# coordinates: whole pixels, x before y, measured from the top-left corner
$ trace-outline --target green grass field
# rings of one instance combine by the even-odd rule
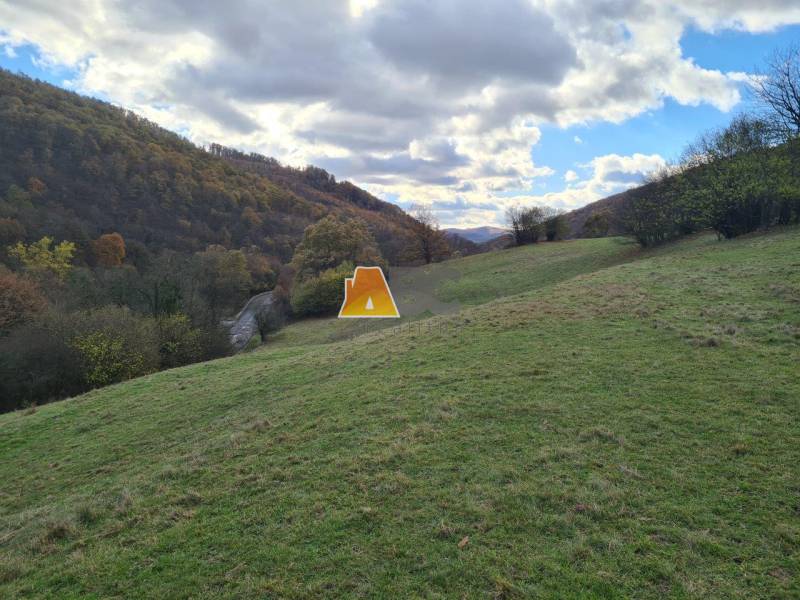
[[[792,229],[723,243],[706,234],[646,253],[617,238],[535,246],[452,261],[463,277],[444,284],[439,294],[468,306],[457,313],[341,340],[331,320],[294,324],[264,348],[235,357],[159,373],[37,409],[0,416],[0,597],[263,598],[353,597],[378,598],[798,598],[800,586],[800,230]]]

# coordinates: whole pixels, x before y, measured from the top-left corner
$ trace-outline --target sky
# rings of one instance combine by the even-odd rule
[[[508,206],[548,205],[570,210],[640,183],[647,173],[678,157],[684,145],[706,129],[725,125],[736,113],[752,108],[747,83],[773,50],[800,41],[800,3],[795,0],[473,0],[231,0],[223,5],[209,0],[143,0],[129,3],[106,0],[28,0],[24,3],[0,0],[0,63],[2,67],[129,108],[203,146],[213,142],[274,157],[289,165],[315,164],[405,208],[420,204],[430,206],[443,226],[501,225]]]

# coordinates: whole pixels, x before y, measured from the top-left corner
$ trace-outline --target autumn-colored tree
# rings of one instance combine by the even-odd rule
[[[75,243],[64,241],[51,248],[53,241],[48,235],[29,245],[19,242],[8,249],[9,255],[21,262],[25,269],[34,274],[38,275],[50,273],[63,280],[72,268],[71,262],[75,252]]]
[[[253,228],[261,226],[263,223],[263,219],[252,207],[247,207],[243,210],[241,218],[244,223],[250,227]]]
[[[0,272],[0,332],[5,332],[20,324],[30,321],[46,307],[46,301],[36,283],[25,277],[9,272]]]
[[[411,208],[411,215],[414,220],[411,229],[411,242],[406,253],[406,259],[411,261],[422,260],[427,264],[447,257],[450,253],[450,248],[445,235],[439,228],[438,222],[434,214],[428,207],[416,206]]]
[[[260,252],[257,246],[251,246],[243,250],[246,261],[246,267],[252,278],[252,287],[251,292],[257,293],[269,289],[275,282],[276,274],[268,257]]]
[[[92,243],[92,249],[98,265],[107,268],[113,268],[121,265],[126,255],[126,249],[123,237],[118,233],[114,232],[109,234],[102,235]]]
[[[296,279],[303,280],[318,275],[324,271],[335,268],[345,262],[363,266],[386,266],[374,238],[364,223],[355,219],[344,221],[329,215],[305,230],[303,239],[296,249],[292,261],[292,265],[296,272]]]

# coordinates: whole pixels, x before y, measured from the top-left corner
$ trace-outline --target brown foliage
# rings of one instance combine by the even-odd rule
[[[126,254],[125,243],[123,237],[118,233],[114,232],[109,234],[102,235],[92,243],[93,252],[98,265],[108,268],[116,267],[122,264]]]
[[[440,229],[435,216],[429,208],[422,206],[416,206],[411,209],[411,214],[414,219],[411,226],[411,242],[406,251],[406,259],[413,262],[421,260],[426,264],[444,259],[450,254],[450,248],[445,235]]]
[[[18,325],[31,320],[46,307],[46,300],[36,284],[31,280],[12,273],[0,273],[0,331],[6,331]]]

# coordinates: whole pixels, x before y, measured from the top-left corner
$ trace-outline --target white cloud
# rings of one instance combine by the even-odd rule
[[[528,206],[537,205],[549,206],[569,210],[578,208],[588,203],[628,189],[641,183],[646,175],[666,165],[664,158],[657,154],[645,155],[637,153],[629,156],[610,154],[597,157],[583,167],[591,171],[591,175],[582,181],[575,171],[569,170],[565,176],[565,181],[569,182],[569,186],[563,191],[537,195],[525,194],[512,197],[499,199],[498,207],[488,222],[498,225],[503,223],[505,207],[516,205]]]
[[[575,135],[573,138],[574,143],[578,144],[582,144],[583,142],[582,138],[578,137],[580,136]]]
[[[510,0],[496,5],[474,0],[320,0],[229,3],[224,6],[180,0],[145,0],[133,4],[97,0],[19,2],[0,0],[1,41],[7,54],[12,46],[28,43],[38,47],[40,65],[66,65],[76,70],[75,89],[105,96],[169,128],[184,131],[197,143],[216,141],[270,155],[292,164],[315,162],[376,192],[409,201],[463,202],[476,208],[447,211],[462,224],[489,217],[487,203],[505,207],[509,193],[528,198],[536,179],[553,175],[552,168],[532,162],[530,148],[540,141],[542,124],[573,125],[601,121],[619,122],[660,106],[669,98],[686,105],[707,104],[728,111],[740,101],[740,86],[747,75],[706,69],[681,54],[680,37],[689,26],[712,32],[730,28],[757,33],[800,21],[800,8],[795,1],[765,0],[756,7],[746,0],[643,0],[572,2],[565,0]],[[591,162],[592,177],[584,181],[567,173],[567,190],[544,200],[576,207],[624,184],[652,165],[654,157],[606,155]]]

